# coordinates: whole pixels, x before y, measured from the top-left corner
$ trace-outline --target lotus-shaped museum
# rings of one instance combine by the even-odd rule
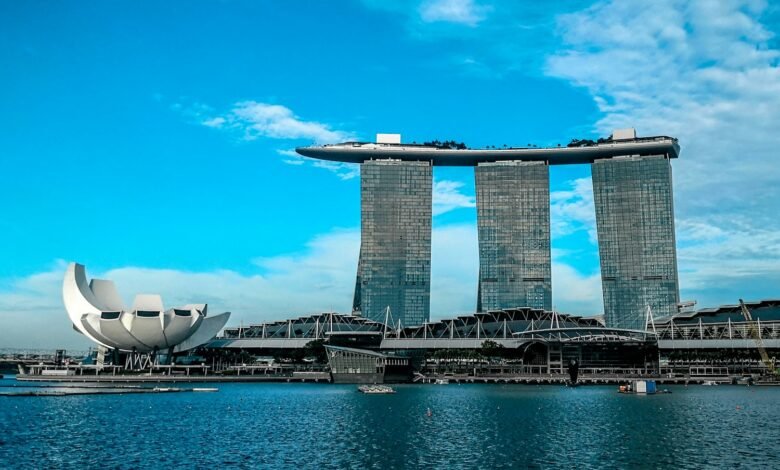
[[[88,284],[84,265],[71,262],[66,272],[63,285],[63,298],[65,307],[75,329],[102,346],[123,351],[135,351],[142,353],[157,351],[184,351],[202,345],[214,337],[224,326],[230,316],[229,312],[207,317],[207,304],[190,304],[165,310],[160,295],[136,295],[131,309],[126,309],[112,281],[92,279]]]

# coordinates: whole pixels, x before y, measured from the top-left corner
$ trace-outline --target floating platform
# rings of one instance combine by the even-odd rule
[[[74,390],[69,390],[66,387],[55,390],[28,390],[16,392],[0,392],[0,397],[57,397],[72,396],[95,395],[113,395],[136,394],[153,394],[170,393],[193,392],[214,392],[219,390],[215,388],[204,389],[194,388],[181,388],[169,387],[163,388],[157,387],[151,388],[129,387],[88,387],[84,388],[76,387],[69,387]]]
[[[358,387],[358,391],[365,394],[392,394],[396,393],[394,389],[388,386],[384,385],[362,385]]]

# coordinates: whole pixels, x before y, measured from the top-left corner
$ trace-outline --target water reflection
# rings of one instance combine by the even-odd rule
[[[616,394],[613,387],[582,387],[574,389],[555,386],[504,385],[398,385],[396,395],[362,395],[354,387],[322,384],[221,384],[219,394],[190,394],[8,398],[0,399],[0,467],[104,467],[137,468],[229,466],[239,468],[401,468],[418,467],[449,468],[554,467],[615,468],[635,467],[774,466],[779,459],[776,447],[780,434],[775,424],[780,416],[780,388],[738,387],[675,387],[672,395],[630,396]]]

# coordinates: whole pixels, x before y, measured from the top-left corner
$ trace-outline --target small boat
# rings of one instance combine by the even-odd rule
[[[711,380],[707,380],[702,382],[702,385],[707,386],[715,386],[719,385],[718,382],[716,382]]]
[[[382,385],[362,385],[358,387],[358,391],[362,393],[369,394],[391,394],[396,393],[394,389],[388,386]]]
[[[656,384],[654,380],[634,380],[626,384],[619,386],[618,391],[619,393],[628,394],[653,394],[657,393]]]
[[[754,381],[752,376],[744,376],[737,379],[736,380],[736,384],[749,386],[753,384],[753,380]]]
[[[445,385],[450,383],[449,379],[445,379],[436,379],[434,383],[438,385]]]
[[[193,392],[218,392],[219,390],[218,388],[208,387],[197,387],[192,389]]]

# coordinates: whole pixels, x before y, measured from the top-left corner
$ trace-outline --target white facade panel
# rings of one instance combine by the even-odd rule
[[[383,144],[401,144],[401,134],[393,134],[377,133],[376,136],[376,143]]]
[[[617,129],[613,130],[612,140],[616,141],[621,140],[631,140],[636,139],[636,130],[633,128],[628,128],[624,129]]]

